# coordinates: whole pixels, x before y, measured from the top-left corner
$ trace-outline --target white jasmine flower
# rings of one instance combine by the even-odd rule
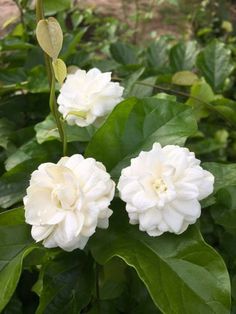
[[[174,233],[179,234],[185,231],[189,225],[195,223],[201,213],[201,209],[199,201],[203,199],[213,192],[214,177],[210,172],[203,170],[198,159],[196,159],[194,153],[190,152],[188,149],[173,145],[168,145],[162,148],[160,144],[155,143],[151,151],[145,152],[141,152],[138,157],[131,160],[131,165],[123,170],[118,184],[118,188],[120,192],[121,199],[127,203],[126,207],[130,220],[131,224],[139,224],[139,229],[146,232],[151,236],[157,236],[167,231]]]
[[[25,212],[26,222],[32,225],[31,235],[38,242],[43,240],[43,245],[48,248],[56,247],[58,246],[67,251],[71,251],[77,248],[83,249],[87,242],[90,236],[94,234],[96,227],[104,228],[108,228],[108,219],[112,213],[108,207],[114,196],[115,185],[102,163],[96,161],[92,158],[85,159],[82,155],[77,154],[70,157],[63,157],[57,164],[51,163],[45,163],[40,165],[38,169],[32,173],[30,185],[27,189],[27,194],[24,198]]]
[[[102,73],[99,69],[93,68],[87,72],[79,69],[73,73],[68,75],[66,80],[61,89],[57,101],[59,105],[59,110],[62,114],[65,120],[71,125],[76,124],[82,127],[87,126],[98,121],[103,117],[107,116],[122,99],[123,89],[125,89],[115,82],[111,82],[111,72]]]

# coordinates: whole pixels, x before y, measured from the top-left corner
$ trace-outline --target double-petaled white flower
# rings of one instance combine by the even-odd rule
[[[122,100],[123,88],[117,82],[111,82],[111,72],[103,73],[98,68],[93,68],[87,72],[79,69],[74,73],[68,75],[66,80],[61,89],[57,101],[59,105],[59,110],[62,114],[65,120],[71,125],[76,124],[82,127],[87,126],[95,122],[97,122],[109,114],[118,103]]]
[[[187,149],[172,145],[168,145],[162,148],[160,144],[155,143],[151,151],[145,152],[141,152],[138,157],[131,160],[131,165],[123,170],[118,184],[118,188],[120,192],[121,199],[127,203],[126,207],[130,220],[130,224],[139,224],[140,230],[145,231],[152,236],[157,236],[167,231],[174,233],[179,234],[185,231],[189,224],[194,224],[201,213],[201,209],[199,201],[203,199],[213,192],[214,177],[210,172],[203,170],[198,159],[196,159],[194,154]]]
[[[43,240],[44,246],[50,248],[58,246],[67,251],[71,251],[77,248],[83,249],[87,242],[90,236],[94,234],[96,227],[104,228],[108,228],[108,219],[112,212],[108,207],[114,196],[114,192],[115,184],[111,179],[105,168],[100,162],[96,162],[93,158],[84,159],[82,155],[77,154],[70,157],[63,157],[57,164],[51,163],[45,163],[40,165],[38,169],[32,173],[30,184],[27,190],[27,194],[24,199],[26,222],[32,225],[32,236],[37,242]]]

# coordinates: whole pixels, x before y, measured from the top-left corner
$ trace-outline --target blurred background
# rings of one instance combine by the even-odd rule
[[[133,41],[145,41],[151,38],[154,39],[161,35],[166,34],[174,36],[183,36],[188,39],[197,34],[201,40],[209,39],[209,36],[219,36],[235,32],[234,26],[236,18],[236,5],[235,1],[225,0],[133,0],[77,0],[71,1],[66,0],[64,1],[45,1],[45,3],[54,3],[55,11],[62,10],[74,7],[91,12],[97,17],[113,17],[113,30],[122,32],[119,34]],[[0,35],[2,36],[11,29],[19,20],[22,13],[20,6],[23,4],[24,9],[34,9],[34,1],[26,1],[0,0]]]

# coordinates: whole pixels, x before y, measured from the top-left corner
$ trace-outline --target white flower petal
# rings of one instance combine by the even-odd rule
[[[183,225],[184,220],[183,216],[176,211],[171,208],[172,207],[166,206],[164,210],[163,211],[163,219],[164,219],[166,223],[174,233],[179,233]]]
[[[41,226],[32,226],[31,233],[32,236],[36,241],[37,242],[41,241],[47,238],[52,232],[54,228],[54,226],[48,225],[45,225]]]
[[[97,162],[92,158],[85,159],[79,154],[73,156],[61,158],[57,164],[48,163],[40,165],[38,169],[32,175],[31,183],[27,190],[27,194],[24,198],[25,212],[26,222],[32,225],[32,237],[38,242],[43,240],[43,246],[50,248],[58,246],[67,251],[70,251],[77,248],[83,248],[86,244],[89,238],[95,231],[97,227],[108,228],[108,220],[112,213],[108,207],[114,195],[115,185],[101,163]]]
[[[122,99],[123,89],[118,83],[111,82],[111,72],[103,73],[98,69],[94,68],[86,72],[79,69],[73,74],[69,74],[61,89],[57,100],[59,107],[58,109],[62,114],[65,120],[71,125],[75,124],[82,127],[88,126],[93,123],[97,123],[101,117],[106,117]]]
[[[165,232],[170,232],[179,234],[185,231],[189,225],[195,223],[200,216],[201,210],[199,201],[213,192],[214,176],[201,168],[199,160],[195,158],[195,155],[187,149],[174,145],[168,145],[162,148],[159,143],[155,143],[150,151],[146,152],[141,152],[138,157],[132,159],[130,166],[122,170],[118,185],[118,189],[122,200],[126,202],[126,211],[128,212],[131,224],[139,224],[140,231],[145,231],[152,236],[158,236]]]

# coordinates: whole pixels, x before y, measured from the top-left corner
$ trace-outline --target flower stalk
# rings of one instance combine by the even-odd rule
[[[53,114],[58,130],[59,134],[63,147],[63,156],[67,156],[67,142],[66,135],[63,123],[60,117],[60,114],[58,110],[55,93],[55,85],[56,83],[54,71],[52,65],[52,59],[48,54],[44,52],[44,56],[47,74],[50,88],[50,92],[49,105],[52,115]],[[37,24],[40,20],[44,20],[43,2],[42,0],[37,0],[36,5],[36,12]]]

